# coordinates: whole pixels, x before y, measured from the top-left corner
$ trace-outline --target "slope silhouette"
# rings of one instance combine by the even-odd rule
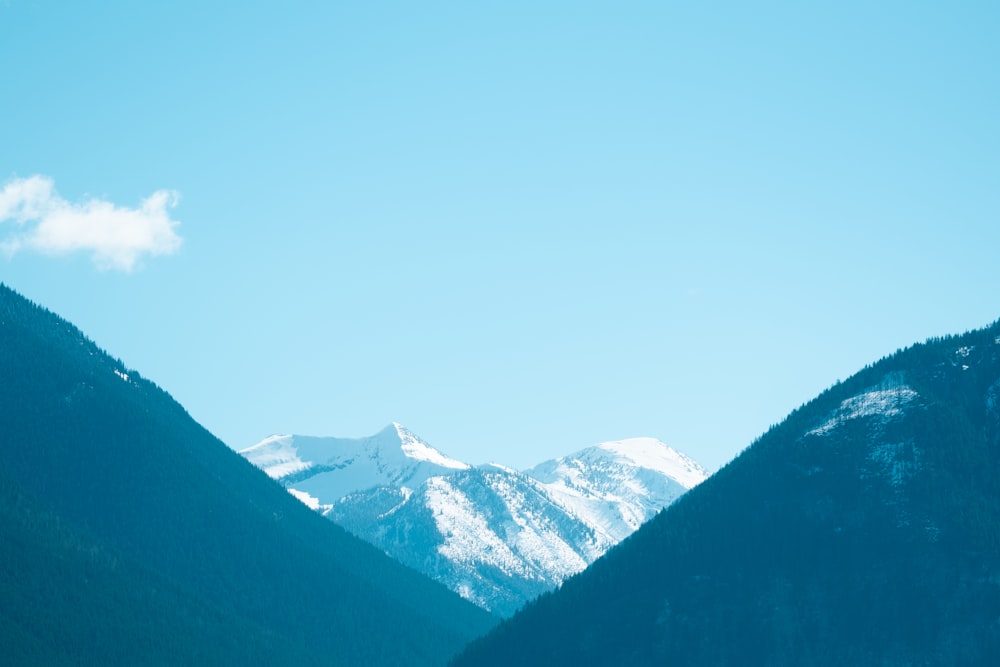
[[[489,629],[494,619],[441,586],[406,568],[312,512],[205,430],[162,390],[99,349],[72,325],[0,285],[0,485],[9,533],[1,552],[5,603],[0,613],[3,652],[10,655],[83,656],[140,664],[181,662],[192,655],[200,663],[263,664],[441,664],[467,641]],[[121,621],[119,629],[108,626],[109,615]]]
[[[979,331],[928,341],[892,355],[831,388],[775,426],[725,468],[674,504],[589,568],[467,648],[454,665],[546,664],[795,665],[957,665],[1000,664],[1000,323]]]

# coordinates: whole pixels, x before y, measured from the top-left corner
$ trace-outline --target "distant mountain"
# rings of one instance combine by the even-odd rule
[[[306,504],[407,565],[430,576],[479,605],[507,617],[531,599],[578,572],[707,475],[698,464],[655,439],[641,438],[600,444],[521,472],[495,464],[474,467],[446,456],[397,423],[371,437],[361,439],[319,438],[289,435],[273,436],[241,452]]]
[[[625,440],[601,443],[567,456],[544,462],[526,471],[527,475],[542,484],[548,496],[593,528],[598,534],[602,553],[625,538],[658,512],[707,478],[707,472],[695,461],[653,438],[633,438]]]
[[[205,430],[162,390],[102,351],[72,325],[0,285],[0,626],[0,652],[4,664],[441,664],[463,644],[495,623],[480,609],[311,512]]]
[[[449,474],[470,468],[467,464],[448,458],[399,425],[395,423],[374,436],[360,439],[328,438],[286,435],[272,436],[240,453],[271,476],[289,486],[294,485],[295,495],[315,509],[320,499],[337,499],[354,491],[375,487],[414,488],[432,476]]]
[[[668,664],[673,665],[1000,665],[1000,321],[987,329],[916,345],[870,366],[797,410],[753,444],[743,454],[555,592],[541,597],[485,638],[474,642],[454,665]]]

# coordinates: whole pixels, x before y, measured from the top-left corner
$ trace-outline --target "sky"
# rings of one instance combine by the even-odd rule
[[[45,0],[0,1],[0,281],[73,322],[102,347],[171,393],[202,424],[237,450],[275,433],[364,437],[397,420],[452,458],[525,467],[605,440],[655,436],[715,469],[795,408],[869,363],[920,340],[988,325],[1000,317],[1000,76],[1000,2],[836,2],[825,3],[517,2],[64,3]]]

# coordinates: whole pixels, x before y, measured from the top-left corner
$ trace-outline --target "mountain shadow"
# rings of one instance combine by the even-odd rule
[[[999,322],[983,330],[929,341],[899,352],[867,368],[792,413],[718,473],[679,500],[589,568],[468,647],[454,665],[592,665],[615,664],[726,665],[1000,665],[1000,326]]]
[[[261,472],[197,424],[168,394],[99,349],[70,324],[0,284],[0,514],[5,530],[0,546],[0,648],[5,664],[123,663],[140,664],[439,664],[496,622],[491,616],[434,582],[405,567],[306,508]]]

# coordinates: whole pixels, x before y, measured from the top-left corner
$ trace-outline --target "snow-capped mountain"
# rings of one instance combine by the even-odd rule
[[[631,534],[643,523],[707,477],[706,471],[695,461],[653,438],[635,438],[626,440],[602,443],[573,454],[541,463],[525,472],[543,486],[551,499],[594,529],[605,546],[602,552]]]
[[[379,487],[414,489],[431,476],[446,475],[471,467],[466,464],[447,457],[418,438],[399,424],[394,423],[373,436],[359,439],[289,435],[275,435],[239,452],[273,478],[280,481],[298,498],[314,509],[326,509],[333,502],[354,491]]]
[[[318,438],[289,435],[273,436],[240,452],[306,504],[410,566],[442,582],[466,598],[500,615],[510,615],[531,598],[552,588],[584,568],[708,475],[694,460],[649,437],[603,443],[520,472],[495,463],[476,467],[447,457],[396,423],[373,436],[362,439]]]

